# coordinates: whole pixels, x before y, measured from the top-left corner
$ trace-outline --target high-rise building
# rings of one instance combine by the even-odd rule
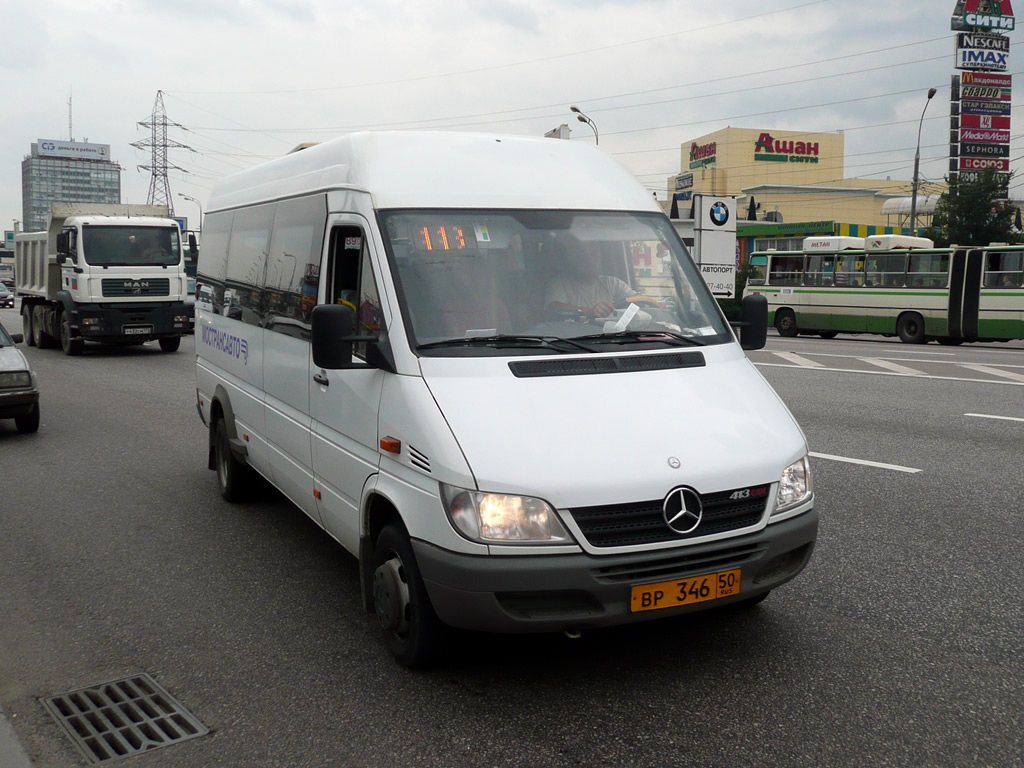
[[[120,165],[110,160],[110,145],[79,142],[40,139],[31,145],[31,154],[25,157],[22,164],[23,210],[23,227],[25,231],[40,231],[47,227],[51,202],[70,202],[121,203]]]

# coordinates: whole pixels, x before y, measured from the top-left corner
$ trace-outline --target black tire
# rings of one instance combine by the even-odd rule
[[[15,416],[15,423],[18,432],[26,434],[30,433],[34,433],[38,430],[40,421],[40,411],[39,404],[35,403],[30,413],[20,416]]]
[[[910,312],[899,316],[896,327],[897,333],[902,342],[910,344],[920,344],[925,343],[925,325],[922,317],[916,313]]]
[[[776,312],[775,319],[775,325],[776,329],[781,336],[791,338],[797,336],[799,332],[795,316],[792,310],[788,309],[781,309]]]
[[[181,341],[181,337],[169,337],[165,338],[161,338],[158,340],[160,348],[164,352],[170,353],[175,352],[179,349]]]
[[[833,339],[838,335],[838,331],[821,331],[818,335],[823,339]]]
[[[229,502],[236,502],[243,501],[246,497],[246,491],[251,487],[253,479],[253,470],[235,457],[231,450],[225,418],[219,418],[214,428],[214,455],[218,484],[222,497]]]
[[[51,335],[44,331],[44,327],[41,318],[34,318],[32,325],[33,327],[33,336],[36,346],[41,349],[51,348],[55,345],[55,341]]]
[[[419,571],[408,535],[402,527],[393,523],[384,527],[377,538],[373,558],[373,605],[377,620],[384,632],[386,646],[393,657],[404,666],[412,668],[423,668],[435,662],[439,657],[444,630],[432,607]]]
[[[31,306],[26,307],[22,307],[22,331],[25,342],[28,346],[35,346],[34,329],[32,318],[33,311]]]
[[[76,356],[81,355],[84,347],[84,338],[72,337],[70,323],[66,315],[62,313],[60,327],[60,342],[63,353],[68,356]]]

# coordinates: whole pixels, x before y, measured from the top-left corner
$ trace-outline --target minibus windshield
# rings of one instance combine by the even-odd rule
[[[380,213],[392,271],[402,299],[407,330],[414,348],[423,355],[565,354],[706,345],[732,341],[732,335],[716,303],[668,219],[656,213],[593,212],[586,211],[402,210]]]
[[[181,260],[178,227],[116,226],[89,225],[82,228],[82,249],[86,263],[95,266],[176,266]]]

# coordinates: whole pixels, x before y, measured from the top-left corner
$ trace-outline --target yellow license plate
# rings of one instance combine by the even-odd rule
[[[662,609],[687,605],[718,599],[739,594],[741,583],[741,569],[735,569],[705,575],[632,587],[631,597],[631,612]]]

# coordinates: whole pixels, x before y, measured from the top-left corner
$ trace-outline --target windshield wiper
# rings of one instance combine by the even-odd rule
[[[544,347],[563,352],[574,350],[580,350],[593,353],[595,350],[572,339],[554,336],[541,336],[498,334],[486,336],[454,338],[418,345],[417,349],[433,349],[447,347],[472,346],[490,346],[496,348],[533,348]]]
[[[577,337],[577,340],[584,340],[590,342],[618,344],[626,344],[652,342],[658,342],[681,346],[707,346],[706,341],[665,330],[652,331],[636,330],[631,331],[627,330],[613,333],[596,334]]]

